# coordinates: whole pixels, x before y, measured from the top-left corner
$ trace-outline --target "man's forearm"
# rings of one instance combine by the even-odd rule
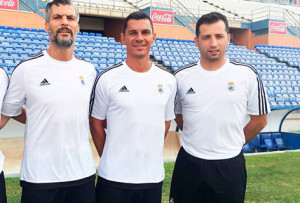
[[[101,120],[96,119],[92,117],[90,117],[90,129],[93,141],[97,151],[100,157],[102,156],[103,151],[106,138],[106,133],[104,129],[104,125],[106,125],[106,122]]]
[[[11,117],[3,115],[4,114],[1,114],[1,118],[0,129],[2,129],[7,123]]]
[[[267,123],[267,115],[265,114],[266,115],[252,116],[251,114],[250,119],[250,120],[248,124],[244,127],[244,131],[246,143],[250,142],[266,125]]]

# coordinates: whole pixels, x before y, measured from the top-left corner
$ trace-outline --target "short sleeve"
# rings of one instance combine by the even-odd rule
[[[172,83],[170,96],[168,100],[167,107],[166,105],[165,120],[167,121],[171,120],[175,118],[174,108],[175,98],[177,90],[177,87],[175,77]]]
[[[177,93],[175,99],[175,113],[178,114],[182,114],[182,105],[180,99],[180,89],[179,85],[180,79],[179,80],[178,75],[175,75],[177,83]]]
[[[109,97],[107,94],[105,82],[104,79],[103,81],[100,74],[96,79],[93,90],[91,98],[91,108],[90,115],[95,118],[102,120],[105,120],[106,118],[109,102]]]
[[[175,113],[178,114],[182,114],[182,107],[179,95],[177,92],[175,99]]]
[[[20,64],[20,65],[16,67],[11,76],[10,80],[6,94],[4,98],[2,109],[2,114],[3,114],[10,117],[19,115],[22,113],[21,108],[22,110],[22,105],[25,104],[25,97],[26,93],[25,84],[25,78],[26,66],[22,64]]]
[[[248,98],[247,109],[249,115],[261,115],[266,114],[270,112],[270,106],[268,100],[267,94],[264,88],[262,81],[259,76],[259,75],[254,73],[250,75],[249,84],[248,86],[249,90]]]
[[[5,72],[1,67],[0,69],[0,110],[2,107],[2,105],[5,93],[6,93],[8,84],[8,77]]]

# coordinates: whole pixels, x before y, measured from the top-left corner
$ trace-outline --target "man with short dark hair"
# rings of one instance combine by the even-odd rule
[[[178,92],[175,105],[176,121],[181,131],[181,142],[182,146],[177,157],[172,179],[170,197],[170,203],[186,203],[217,202],[240,203],[244,201],[246,186],[246,170],[244,157],[241,151],[242,147],[260,132],[267,123],[267,115],[270,111],[266,93],[261,80],[257,72],[252,66],[235,61],[226,58],[225,53],[230,41],[229,26],[225,16],[216,12],[212,12],[201,17],[197,22],[195,42],[200,51],[201,56],[199,61],[182,68],[175,73],[178,85]],[[246,119],[250,116],[250,121]]]
[[[173,75],[151,63],[149,59],[150,48],[155,39],[152,23],[149,17],[145,13],[136,12],[129,15],[125,20],[124,31],[121,35],[121,42],[127,46],[127,60],[114,66],[100,74],[97,78],[92,94],[90,124],[92,136],[99,155],[101,158],[98,170],[98,180],[96,188],[96,203],[161,203],[162,183],[164,177],[163,154],[164,137],[170,127],[170,120],[175,119],[174,108],[174,102],[176,91],[176,81]],[[107,132],[104,131],[107,125]]]
[[[74,42],[79,31],[79,17],[76,7],[68,0],[55,0],[46,6],[46,19],[45,28],[49,35],[49,49],[38,53],[17,65],[13,73],[3,104],[2,113],[4,117],[12,117],[21,114],[22,105],[26,105],[26,123],[24,141],[24,150],[20,178],[20,183],[22,187],[22,203],[55,203],[59,202],[82,203],[91,203],[95,201],[95,170],[92,152],[89,142],[89,100],[96,74],[93,65],[74,56]]]

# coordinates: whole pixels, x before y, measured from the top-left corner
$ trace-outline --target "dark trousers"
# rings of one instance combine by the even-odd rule
[[[24,203],[95,203],[95,183],[94,181],[90,181],[90,182],[75,186],[63,188],[51,189],[34,189],[23,187],[22,193],[22,197],[21,202]]]
[[[0,175],[0,203],[7,203],[6,190],[5,183],[4,172],[2,171]]]
[[[240,203],[244,202],[246,186],[246,181],[247,177],[244,157],[242,153],[235,157],[229,159],[219,160],[206,160],[195,157],[189,154],[181,147],[175,165],[172,179],[170,195],[170,202],[179,203],[198,203],[202,202],[213,203],[213,202],[220,203]]]
[[[146,184],[142,184],[143,187],[140,187],[139,188],[137,183],[136,185],[137,187],[131,187],[135,184],[118,183],[116,187],[112,181],[104,180],[103,179],[98,177],[98,181],[96,187],[96,202],[99,203],[161,203],[162,193],[162,181],[161,183],[153,184],[149,184],[151,187],[144,187]],[[110,183],[111,184],[106,184],[106,183]],[[121,184],[121,187],[117,187],[120,186]]]

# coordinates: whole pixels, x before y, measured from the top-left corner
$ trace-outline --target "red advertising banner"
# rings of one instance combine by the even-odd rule
[[[18,0],[0,0],[0,9],[16,10],[18,10],[18,2],[19,4]]]
[[[152,19],[153,24],[161,24],[174,25],[174,12],[170,11],[154,10],[151,9],[150,15],[151,21]]]
[[[275,34],[286,35],[287,33],[287,24],[284,22],[277,22],[269,21],[269,34]]]

